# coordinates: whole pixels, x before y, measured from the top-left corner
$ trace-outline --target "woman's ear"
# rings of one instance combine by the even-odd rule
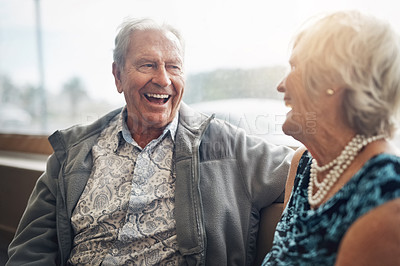
[[[119,66],[114,62],[113,61],[112,68],[112,72],[115,80],[115,84],[119,93],[122,93],[123,91],[121,79],[120,80],[121,72]]]

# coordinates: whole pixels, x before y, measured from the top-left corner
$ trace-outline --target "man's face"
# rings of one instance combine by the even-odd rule
[[[127,122],[130,129],[134,131],[150,130],[154,129],[158,130],[162,129],[173,120],[176,114],[183,95],[185,82],[183,72],[183,51],[179,41],[175,35],[170,32],[158,30],[143,30],[134,32],[125,60],[125,64],[122,69],[113,63],[113,72],[118,92],[123,93],[127,104],[128,118]]]

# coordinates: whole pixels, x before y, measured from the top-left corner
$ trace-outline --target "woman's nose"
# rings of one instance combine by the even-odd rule
[[[277,87],[277,91],[282,93],[285,92],[285,80],[287,79],[283,79],[278,85]]]

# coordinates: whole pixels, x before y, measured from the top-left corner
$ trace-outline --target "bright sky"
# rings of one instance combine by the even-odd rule
[[[298,28],[307,18],[322,12],[343,9],[357,9],[388,20],[400,32],[399,10],[392,0],[280,0],[276,1],[260,0],[204,0],[200,1],[184,0],[74,0],[66,1],[40,0],[42,17],[45,76],[46,90],[59,91],[64,83],[74,76],[79,76],[83,81],[91,96],[116,101],[123,99],[116,92],[111,71],[113,43],[117,27],[125,17],[152,17],[169,23],[180,29],[186,40],[186,72],[190,73],[228,67],[233,68],[241,67],[246,68],[280,64],[285,66],[289,53],[289,42]],[[10,76],[14,82],[20,85],[38,83],[37,52],[35,29],[35,0],[0,0],[0,73]]]

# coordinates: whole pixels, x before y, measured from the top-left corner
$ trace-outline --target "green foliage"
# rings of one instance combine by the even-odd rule
[[[63,86],[62,94],[67,95],[68,99],[69,99],[70,111],[70,115],[72,119],[77,118],[80,103],[88,97],[87,94],[85,87],[80,77],[73,77],[67,81]]]
[[[275,66],[273,67],[267,67],[251,69],[221,69],[213,71],[189,75],[187,78],[184,101],[188,103],[233,98],[267,98],[280,99],[279,95],[276,90],[277,84],[281,81],[285,74],[286,70],[285,66]]]
[[[12,81],[9,77],[4,75],[0,75],[0,103],[12,103],[16,101],[17,101],[20,96],[21,92],[19,88],[14,85]]]

